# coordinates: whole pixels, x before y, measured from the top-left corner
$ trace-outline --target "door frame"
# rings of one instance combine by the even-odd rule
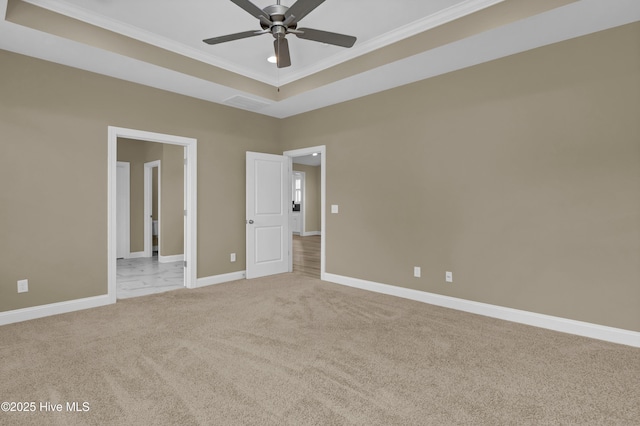
[[[326,269],[326,184],[326,145],[305,148],[285,151],[282,154],[288,157],[289,169],[292,170],[292,159],[295,157],[305,156],[315,153],[320,153],[321,157],[321,240],[320,279],[325,281]],[[292,255],[290,252],[289,257],[289,271],[293,272]],[[292,247],[293,234],[289,231],[290,247]],[[289,177],[290,181],[288,187],[292,189],[291,173]],[[290,215],[292,214],[292,209],[289,209]],[[289,197],[291,200],[291,193]]]
[[[157,195],[158,199],[158,230],[160,230],[161,212],[161,160],[156,160],[154,161],[144,163],[144,257],[149,258],[153,256],[152,231],[152,217],[151,219],[153,202],[153,168],[157,167],[158,183],[158,191]],[[160,254],[160,232],[158,231],[158,256]]]
[[[190,288],[197,288],[197,139],[118,127],[108,126],[108,198],[107,202],[108,210],[107,214],[108,222],[107,226],[108,232],[107,246],[108,268],[108,281],[107,294],[110,302],[115,304],[117,299],[116,274],[116,180],[117,141],[118,137],[154,142],[185,146],[187,161],[187,170],[186,188],[187,208],[185,212],[185,218],[187,231],[184,236],[185,272],[185,287]]]

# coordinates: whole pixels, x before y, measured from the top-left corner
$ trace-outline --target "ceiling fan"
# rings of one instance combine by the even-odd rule
[[[298,22],[326,0],[298,0],[290,7],[284,6],[277,0],[277,4],[268,6],[261,9],[248,0],[230,0],[259,20],[262,30],[241,32],[202,40],[206,43],[212,45],[265,34],[272,34],[275,39],[274,44],[275,54],[278,68],[289,67],[291,63],[288,42],[285,36],[289,34],[294,34],[299,38],[349,48],[353,46],[356,41],[356,37],[309,28],[297,28]]]

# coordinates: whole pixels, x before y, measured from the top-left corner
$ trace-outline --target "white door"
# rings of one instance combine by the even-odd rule
[[[116,205],[116,258],[128,258],[130,254],[130,166],[129,162],[117,162],[116,189],[117,196]]]
[[[288,158],[283,156],[250,152],[246,152],[246,279],[287,272],[289,271],[289,212],[291,205],[289,190],[289,167]]]

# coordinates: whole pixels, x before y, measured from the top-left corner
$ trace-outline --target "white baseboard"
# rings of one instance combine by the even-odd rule
[[[577,335],[640,348],[640,332],[633,331],[595,324],[558,317],[483,303],[394,286],[328,273],[324,273],[323,280],[343,285],[413,300],[481,315]]]
[[[0,312],[0,325],[4,325],[34,319],[60,314],[108,305],[114,303],[110,299],[108,295],[101,295],[92,297],[43,305],[3,312]]]
[[[184,254],[178,254],[180,255],[163,256],[159,255],[158,258],[158,262],[161,263],[169,263],[173,262],[184,261]]]
[[[239,271],[235,272],[206,277],[198,278],[196,286],[197,288],[212,285],[233,281],[245,279],[246,275],[245,271]]]
[[[111,301],[108,295],[103,295],[92,297],[55,303],[3,312],[0,312],[0,326],[23,321],[76,311],[93,308],[115,303],[115,301]],[[200,287],[238,280],[244,279],[246,275],[244,270],[230,273],[201,278],[198,279],[196,287]]]
[[[130,253],[128,258],[143,258],[145,257],[144,252],[134,252]]]
[[[302,233],[301,236],[321,236],[321,231],[307,231]]]

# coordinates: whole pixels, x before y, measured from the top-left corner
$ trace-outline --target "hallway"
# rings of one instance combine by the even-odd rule
[[[320,278],[321,236],[309,236],[303,237],[293,234],[293,272],[313,278]]]
[[[117,259],[117,299],[121,299],[159,293],[177,289],[184,288],[184,270],[182,261],[166,263],[159,263],[157,256],[150,258]]]

